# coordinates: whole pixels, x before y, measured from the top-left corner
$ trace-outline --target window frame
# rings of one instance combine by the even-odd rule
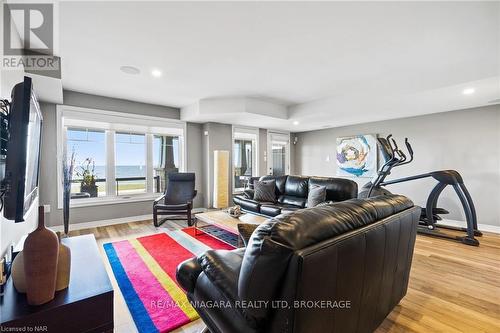
[[[121,197],[125,197],[139,195],[148,193],[152,193],[150,191],[149,169],[152,164],[148,162],[149,156],[148,151],[151,149],[148,137],[152,134],[146,133],[140,133],[133,131],[114,131],[114,146],[115,150],[114,155],[115,162],[113,166],[115,170],[115,175],[114,179],[115,179],[114,183],[115,187],[114,191],[109,193],[119,193],[114,196]],[[140,135],[144,136],[144,167],[146,168],[146,172],[144,188],[144,193],[130,194],[124,194],[120,195],[117,188],[116,183],[116,173],[117,163],[116,161],[118,157],[117,155],[116,148],[118,143],[124,143],[122,142],[117,142],[117,134]]]
[[[257,128],[237,126],[232,126],[232,133],[231,156],[231,184],[233,194],[238,194],[243,192],[243,188],[235,188],[234,175],[235,171],[234,162],[234,148],[235,140],[252,140],[252,177],[256,177],[260,175],[259,168],[259,129]]]
[[[67,133],[68,128],[80,130],[86,130],[101,131],[103,130],[93,128],[74,126],[67,126],[63,128],[63,137],[64,139],[62,144],[64,145],[63,150],[63,154],[65,149],[66,150],[67,156],[67,158],[71,157],[70,152],[67,152],[67,146],[68,142]],[[103,131],[104,135],[104,142],[105,158],[107,159],[108,152],[107,141],[107,131]],[[100,200],[100,198],[104,198],[107,196],[109,187],[108,185],[108,181],[107,164],[105,166],[106,189],[106,195],[99,197]],[[61,160],[61,166],[62,164],[62,158]],[[60,182],[62,183],[62,177]]]
[[[285,175],[289,175],[291,171],[291,147],[290,143],[291,133],[289,132],[267,130],[267,150],[266,173],[268,175],[272,175],[273,164],[272,147],[273,142],[279,142],[284,143],[286,151],[285,154]]]
[[[64,153],[67,147],[66,132],[67,128],[85,128],[105,131],[106,159],[106,196],[95,198],[76,200],[70,200],[70,207],[81,207],[144,201],[152,201],[161,194],[154,192],[154,180],[150,178],[153,174],[153,135],[164,136],[179,136],[179,171],[184,172],[187,166],[186,141],[187,123],[180,120],[120,112],[63,105],[56,105],[57,145],[57,181],[58,209],[63,209],[62,166]],[[116,195],[116,182],[107,180],[116,178],[115,164],[116,160],[115,149],[115,133],[124,131],[129,133],[146,134],[146,153],[145,159],[146,165],[146,193]]]

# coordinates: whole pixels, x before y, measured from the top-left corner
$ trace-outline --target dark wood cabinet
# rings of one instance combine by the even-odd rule
[[[48,303],[38,306],[31,306],[27,304],[26,295],[18,293],[15,289],[11,278],[7,283],[4,295],[0,299],[0,321],[2,327],[10,327],[25,328],[26,331],[41,332],[107,332],[113,330],[113,288],[111,284],[93,235],[85,235],[67,238],[62,240],[71,250],[71,273],[70,284],[68,288],[56,293],[55,299]]]

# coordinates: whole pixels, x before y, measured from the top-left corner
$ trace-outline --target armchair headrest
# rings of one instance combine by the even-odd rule
[[[194,181],[195,179],[195,173],[169,173],[168,176],[168,180],[171,181]]]

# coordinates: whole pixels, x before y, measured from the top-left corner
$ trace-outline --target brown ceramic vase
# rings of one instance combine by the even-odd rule
[[[26,293],[26,288],[24,268],[24,255],[23,250],[16,255],[16,256],[12,264],[11,273],[14,286],[19,293]]]
[[[24,265],[27,299],[29,305],[40,305],[51,301],[54,297],[56,287],[57,267],[59,244],[58,239],[55,233],[45,227],[44,222],[44,209],[41,205],[39,208],[39,216],[38,227],[32,232],[28,236],[25,241],[23,250],[24,256]]]
[[[59,240],[59,248],[57,268],[56,291],[59,291],[65,289],[69,286],[71,265],[71,255],[70,248],[65,245],[61,242],[61,235],[58,231],[57,236]]]

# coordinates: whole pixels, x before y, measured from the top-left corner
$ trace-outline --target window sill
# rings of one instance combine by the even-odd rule
[[[103,197],[95,199],[76,199],[72,200],[70,204],[70,208],[86,207],[106,205],[122,204],[136,202],[153,201],[162,195],[161,193],[147,193],[149,194],[133,195],[126,196],[108,197]],[[59,208],[62,209],[62,207]]]

